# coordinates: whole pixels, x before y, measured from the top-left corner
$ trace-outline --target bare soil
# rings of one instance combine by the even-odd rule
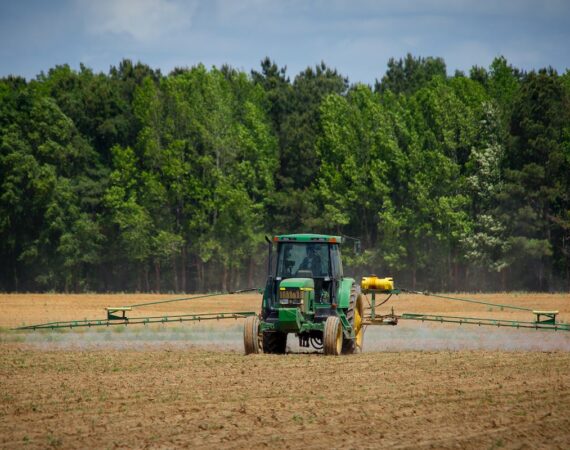
[[[40,351],[23,348],[18,344],[5,344],[0,351],[2,390],[0,401],[0,448],[170,448],[174,447],[213,448],[369,448],[373,447],[430,448],[570,448],[570,353],[485,352],[406,352],[372,353],[336,358],[317,355],[266,355],[244,356],[240,353],[164,349],[142,351],[92,350]]]

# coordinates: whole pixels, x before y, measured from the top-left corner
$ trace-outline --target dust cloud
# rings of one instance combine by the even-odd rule
[[[367,326],[364,337],[364,352],[385,351],[431,351],[482,350],[520,351],[570,351],[570,332],[564,331],[527,330],[520,329],[471,326],[442,326],[420,323],[406,323],[395,326]]]
[[[365,331],[363,352],[434,351],[484,350],[514,351],[570,351],[570,333],[563,331],[549,331],[493,328],[493,327],[442,326],[418,323],[404,323],[397,326],[369,326]],[[171,348],[199,348],[223,351],[243,351],[242,325],[238,323],[231,326],[199,325],[179,326],[165,325],[153,327],[119,327],[83,330],[45,331],[36,331],[12,333],[1,333],[0,342],[19,342],[41,349],[124,349]],[[288,336],[287,352],[315,352],[313,348],[308,349],[300,348],[294,335]]]
[[[206,325],[182,326],[167,326],[141,327],[135,326],[127,327],[121,326],[84,330],[73,330],[51,331],[46,330],[21,332],[15,333],[9,337],[0,338],[5,341],[20,342],[35,348],[48,350],[59,349],[63,350],[74,349],[84,350],[97,349],[113,349],[118,350],[125,349],[134,350],[138,349],[142,350],[156,348],[205,348],[224,351],[243,351],[242,324],[236,324],[230,327],[218,327]]]

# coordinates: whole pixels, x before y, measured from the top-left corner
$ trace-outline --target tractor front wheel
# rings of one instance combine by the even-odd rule
[[[256,316],[250,316],[246,318],[244,325],[244,346],[246,355],[251,354],[256,354],[260,352],[259,325],[259,318]]]
[[[329,316],[325,322],[324,337],[324,354],[337,356],[341,354],[343,340],[343,336],[342,327],[340,320],[337,316]]]

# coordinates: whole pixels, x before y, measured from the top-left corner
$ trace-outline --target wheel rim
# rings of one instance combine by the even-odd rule
[[[360,349],[362,348],[363,338],[362,316],[361,312],[362,302],[361,297],[358,297],[354,310],[354,319],[355,341],[355,345]]]
[[[260,348],[259,341],[259,321],[257,317],[248,317],[244,325],[244,345],[246,354],[259,353]]]
[[[263,336],[261,332],[258,332],[257,337],[258,352],[263,352]]]
[[[336,353],[337,355],[341,353],[342,347],[342,327],[340,323],[339,323],[337,328],[336,343]]]

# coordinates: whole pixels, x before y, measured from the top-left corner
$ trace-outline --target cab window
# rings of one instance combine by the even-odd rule
[[[334,279],[339,279],[343,277],[343,270],[341,260],[340,250],[338,245],[331,245],[330,251],[331,253],[331,259],[332,275]]]
[[[322,278],[330,276],[330,268],[329,245],[317,243],[281,243],[278,248],[277,271],[276,276],[283,278],[302,277],[309,276],[315,278]]]

